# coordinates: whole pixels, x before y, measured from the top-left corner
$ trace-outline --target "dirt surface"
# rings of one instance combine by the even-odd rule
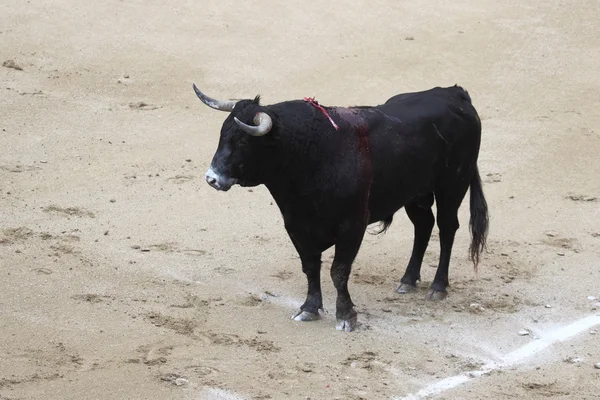
[[[564,325],[599,312],[600,289],[600,31],[597,1],[433,1],[425,3],[385,1],[324,3],[211,0],[169,3],[156,1],[46,2],[15,0],[0,4],[0,399],[400,399],[442,379],[478,369]],[[326,105],[374,105],[398,93],[458,83],[468,90],[483,122],[483,138],[479,164],[491,215],[489,246],[476,277],[468,260],[468,207],[463,204],[450,274],[450,296],[440,304],[423,300],[440,250],[434,237],[424,262],[423,279],[416,294],[400,296],[394,292],[410,255],[413,228],[402,210],[385,236],[367,236],[354,267],[350,289],[358,308],[360,327],[349,334],[334,330],[334,290],[326,272],[323,281],[326,313],[320,321],[303,323],[289,319],[304,299],[306,282],[278,211],[264,187],[216,192],[203,181],[225,115],[201,104],[192,92],[192,82],[216,98],[248,98],[260,93],[265,104],[311,96]],[[597,398],[600,391],[600,334],[585,331],[568,341],[558,342],[513,367],[489,373],[436,395],[439,399]],[[325,272],[333,253],[325,253]]]

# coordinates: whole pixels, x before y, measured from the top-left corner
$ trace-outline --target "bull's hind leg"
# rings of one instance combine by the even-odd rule
[[[440,256],[439,263],[436,274],[427,295],[427,299],[432,300],[442,300],[447,297],[447,293],[446,289],[449,285],[449,266],[455,234],[459,227],[458,210],[466,192],[468,186],[463,188],[458,184],[454,186],[448,185],[449,189],[438,191],[435,192],[437,209],[437,224],[439,229],[440,245]]]
[[[411,292],[415,290],[417,281],[420,280],[420,271],[424,255],[428,245],[433,227],[435,222],[433,213],[431,209],[434,200],[433,194],[429,194],[418,199],[406,205],[405,206],[406,213],[414,226],[414,240],[412,254],[403,277],[402,277],[400,286],[396,290],[398,293],[403,294]]]

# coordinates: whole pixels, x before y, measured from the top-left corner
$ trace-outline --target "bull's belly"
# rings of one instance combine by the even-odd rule
[[[395,214],[399,210],[404,206],[404,203],[396,207],[386,207],[385,209],[376,207],[370,207],[370,213],[369,224],[376,223],[387,219]]]
[[[426,189],[420,189],[422,190],[406,192],[408,191],[397,192],[389,191],[382,191],[372,190],[369,203],[369,208],[370,214],[369,223],[375,223],[389,218],[402,208],[408,203],[422,195],[432,192]]]

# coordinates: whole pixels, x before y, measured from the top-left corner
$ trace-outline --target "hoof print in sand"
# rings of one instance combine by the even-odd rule
[[[84,217],[95,218],[95,214],[92,212],[80,207],[62,207],[55,205],[51,205],[44,208],[43,211],[49,213],[66,216]]]
[[[159,107],[155,105],[147,103],[143,101],[138,101],[140,102],[135,102],[129,103],[129,108],[135,110],[140,110],[145,111],[158,109]]]

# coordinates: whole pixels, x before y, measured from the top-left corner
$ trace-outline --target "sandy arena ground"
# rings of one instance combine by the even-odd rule
[[[600,303],[587,296],[600,297],[600,10],[597,1],[473,1],[398,2],[389,0],[341,2],[203,0],[175,2],[110,0],[101,2],[12,0],[0,4],[0,244],[0,399],[391,399],[431,397],[437,399],[596,399],[600,397],[600,335]],[[354,267],[350,289],[359,312],[360,327],[350,335],[334,330],[334,291],[327,272],[333,251],[326,252],[323,279],[326,315],[318,322],[302,323],[289,319],[304,299],[306,281],[278,211],[265,187],[216,192],[203,181],[225,115],[201,104],[192,92],[192,81],[211,96],[224,99],[262,96],[265,104],[313,95],[324,105],[375,105],[398,93],[458,83],[469,91],[484,123],[479,165],[491,214],[490,246],[476,277],[468,259],[468,203],[464,203],[450,273],[450,296],[441,304],[424,301],[439,253],[437,237],[430,244],[418,293],[401,296],[394,292],[410,255],[413,228],[402,210],[385,236],[367,236]],[[568,332],[560,329],[588,317]]]

